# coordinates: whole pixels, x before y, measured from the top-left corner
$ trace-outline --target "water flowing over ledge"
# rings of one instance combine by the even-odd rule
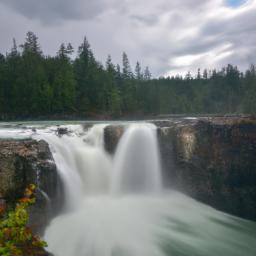
[[[162,185],[162,173],[158,146],[159,140],[159,132],[154,125],[146,124],[130,124],[126,123],[113,156],[106,152],[104,142],[104,131],[107,125],[102,124],[84,127],[80,125],[66,125],[62,127],[39,127],[29,135],[38,140],[43,139],[48,142],[60,175],[64,184],[65,207],[61,215],[53,219],[51,223],[46,230],[45,237],[49,245],[49,249],[56,256],[86,255],[119,256],[160,256],[179,255],[212,256],[217,254],[230,256],[255,255],[256,249],[256,227],[255,223],[237,218],[215,210],[184,195],[170,190]],[[189,161],[193,154],[194,148],[189,146],[193,138],[192,130],[187,130],[181,144],[186,146],[184,155],[185,161]]]

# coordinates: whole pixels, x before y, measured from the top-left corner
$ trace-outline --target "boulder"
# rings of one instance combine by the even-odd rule
[[[69,128],[63,127],[58,127],[56,131],[56,134],[61,137],[61,136],[66,135],[67,135],[71,132],[67,129]]]
[[[118,143],[125,130],[125,125],[108,125],[104,130],[104,146],[106,151],[110,154],[114,154],[115,151]]]

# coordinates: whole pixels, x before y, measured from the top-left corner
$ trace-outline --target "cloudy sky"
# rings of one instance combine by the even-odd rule
[[[250,63],[256,63],[256,0],[145,0],[0,0],[0,52],[4,53],[10,49],[12,42],[12,38],[16,38],[18,44],[23,42],[27,31],[34,31],[39,38],[41,46],[45,54],[55,54],[61,42],[71,42],[75,48],[82,42],[84,35],[88,38],[97,59],[104,63],[108,53],[112,56],[113,61],[120,64],[122,52],[125,51],[128,55],[132,66],[138,59],[144,66],[148,65],[154,76],[184,74],[189,70],[194,72],[199,68],[219,68],[229,63],[237,65],[242,69],[247,68]]]

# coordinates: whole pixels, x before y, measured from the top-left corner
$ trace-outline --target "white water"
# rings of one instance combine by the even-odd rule
[[[118,194],[127,193],[139,193],[137,192],[155,193],[161,191],[161,172],[156,133],[156,128],[152,125],[132,125],[123,135],[118,145],[114,159],[114,171],[112,181],[112,188],[113,192]]]
[[[155,126],[142,125],[130,125],[121,139],[113,159],[104,151],[103,138],[103,132],[105,125],[95,125],[88,131],[84,131],[80,125],[67,126],[73,133],[59,137],[54,133],[55,127],[39,128],[33,137],[39,139],[45,139],[49,143],[60,174],[64,183],[66,204],[65,210],[62,215],[55,218],[46,230],[45,238],[49,245],[48,249],[56,256],[217,256],[256,256],[256,224],[217,211],[177,192],[164,190],[161,184],[161,169],[159,161]],[[19,136],[27,135],[28,131],[19,131]],[[10,135],[16,134],[11,131]]]
[[[112,169],[112,165],[111,158],[104,152],[103,145],[103,130],[106,125],[97,125],[92,127],[88,132],[84,132],[81,126],[70,126],[72,125],[66,127],[72,132],[69,136],[65,135],[60,137],[51,132],[47,133],[39,131],[37,137],[38,138],[46,140],[49,144],[60,175],[64,184],[65,194],[66,210],[69,211],[79,206],[84,197],[92,194],[95,195],[106,193],[109,189],[109,185],[110,173]]]

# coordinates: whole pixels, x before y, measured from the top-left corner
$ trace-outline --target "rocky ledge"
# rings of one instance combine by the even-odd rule
[[[164,178],[165,186],[181,191],[215,208],[240,217],[256,220],[256,130],[256,119],[253,117],[219,117],[203,118],[195,118],[197,119],[175,118],[167,120],[152,121],[158,128],[158,138]],[[112,154],[115,150],[118,141],[124,131],[124,127],[120,126],[108,126],[105,130],[105,147],[108,152]]]
[[[37,141],[29,139],[24,140],[0,140],[0,196],[1,200],[6,202],[8,208],[13,207],[15,203],[23,194],[26,187],[31,183],[37,185],[36,200],[36,204],[31,207],[30,212],[30,226],[37,232],[41,233],[51,217],[57,210],[58,206],[57,201],[58,191],[60,186],[55,164],[52,157],[48,144],[44,141]]]

